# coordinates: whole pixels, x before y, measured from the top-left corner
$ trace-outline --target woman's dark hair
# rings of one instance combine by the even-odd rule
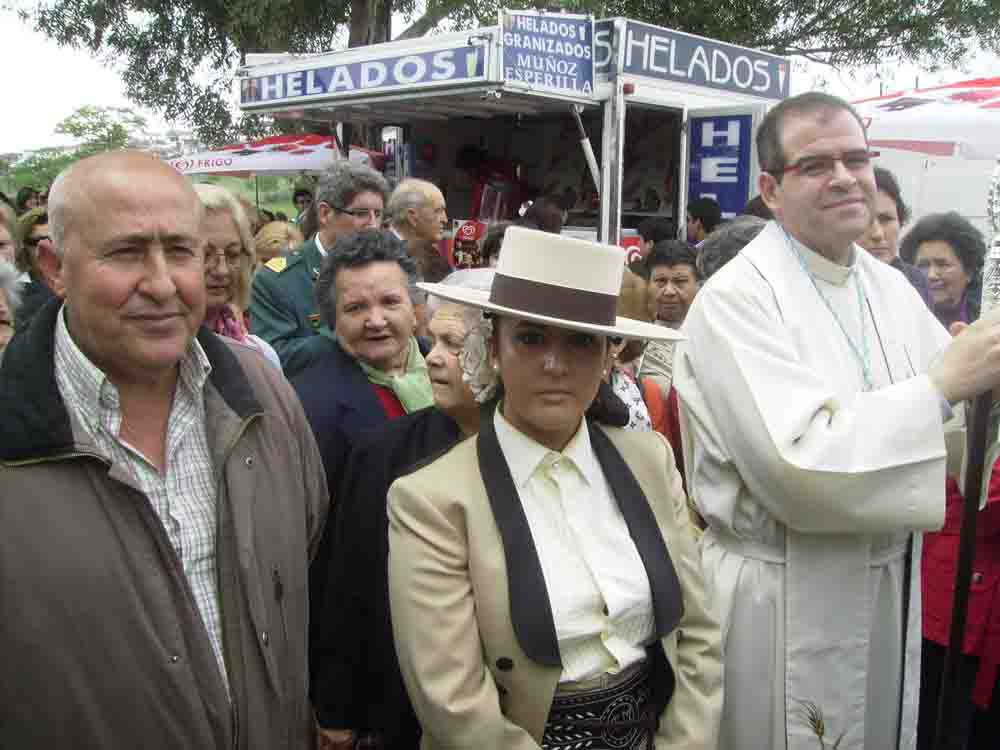
[[[322,320],[331,328],[335,328],[337,304],[336,279],[339,272],[345,268],[358,269],[377,262],[396,262],[407,277],[407,287],[412,301],[420,293],[416,286],[418,275],[416,261],[408,254],[406,242],[387,231],[369,229],[354,233],[341,235],[329,250],[315,284],[315,296]]]
[[[507,230],[514,223],[505,221],[491,224],[488,229],[484,238],[480,253],[481,263],[482,267],[489,267],[489,261],[494,255],[499,256],[504,237]]]
[[[910,210],[901,197],[901,191],[897,180],[893,173],[887,169],[880,167],[874,167],[874,173],[877,190],[885,193],[892,199],[895,204],[900,225],[905,223],[910,219]]]
[[[687,243],[680,240],[672,239],[662,241],[654,245],[653,249],[647,257],[645,263],[645,271],[647,280],[651,277],[654,268],[661,266],[689,265],[696,277],[700,279],[697,263],[697,250]]]
[[[563,210],[555,200],[546,197],[542,197],[537,199],[529,206],[521,220],[517,224],[556,234],[561,233],[563,225]]]
[[[900,257],[908,263],[914,264],[919,247],[926,242],[940,241],[949,244],[970,279],[966,291],[966,300],[970,321],[977,319],[979,315],[981,300],[983,266],[987,250],[983,236],[973,224],[956,212],[930,214],[923,217],[906,233],[900,244]]]
[[[260,209],[259,213],[264,224],[272,222],[276,220],[274,213],[269,210],[265,209]]]
[[[31,187],[26,186],[19,189],[16,195],[15,202],[15,210],[19,215],[28,210],[26,204],[31,198],[39,195],[38,191]]]

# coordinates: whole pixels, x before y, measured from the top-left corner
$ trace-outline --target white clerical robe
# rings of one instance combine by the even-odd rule
[[[786,750],[811,750],[819,746],[802,704],[810,701],[822,710],[828,747],[844,732],[840,750],[884,750],[915,747],[920,642],[920,534],[916,531],[943,526],[946,454],[941,397],[925,373],[950,338],[902,275],[856,247],[852,264],[866,295],[861,307],[850,271],[798,245],[774,222],[701,289],[682,327],[687,338],[677,349],[673,379],[680,398],[688,487],[708,526],[702,549],[709,594],[723,624],[726,685],[721,750]],[[867,339],[874,389],[866,393],[861,367],[844,330],[862,350]],[[796,254],[796,248],[815,279],[816,287]]]

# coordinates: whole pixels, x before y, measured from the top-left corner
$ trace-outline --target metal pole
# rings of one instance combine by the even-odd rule
[[[600,172],[589,136],[584,127],[580,114],[581,107],[572,104],[570,108],[579,132],[581,146],[595,185],[595,189],[599,197],[601,193],[601,183]]]

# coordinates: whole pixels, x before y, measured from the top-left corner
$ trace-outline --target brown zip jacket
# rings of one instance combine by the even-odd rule
[[[225,663],[232,696],[230,701],[180,562],[146,496],[108,476],[109,465],[85,442],[74,438],[71,419],[56,387],[53,362],[54,328],[59,300],[42,307],[32,324],[10,343],[0,373],[0,640],[0,748],[134,748],[174,750],[307,748],[314,738],[307,692],[307,568],[325,522],[329,498],[318,451],[298,400],[283,376],[256,352],[231,343],[202,328],[198,338],[213,367],[205,389],[207,430],[219,484],[217,556]]]

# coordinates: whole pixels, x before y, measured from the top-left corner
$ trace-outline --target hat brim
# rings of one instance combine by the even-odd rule
[[[490,300],[490,293],[482,290],[468,289],[436,283],[419,282],[417,287],[434,296],[459,304],[467,305],[498,314],[563,328],[613,337],[663,341],[673,341],[684,340],[685,336],[678,331],[670,328],[624,317],[617,317],[615,326],[608,326],[584,323],[542,315],[494,304]]]

